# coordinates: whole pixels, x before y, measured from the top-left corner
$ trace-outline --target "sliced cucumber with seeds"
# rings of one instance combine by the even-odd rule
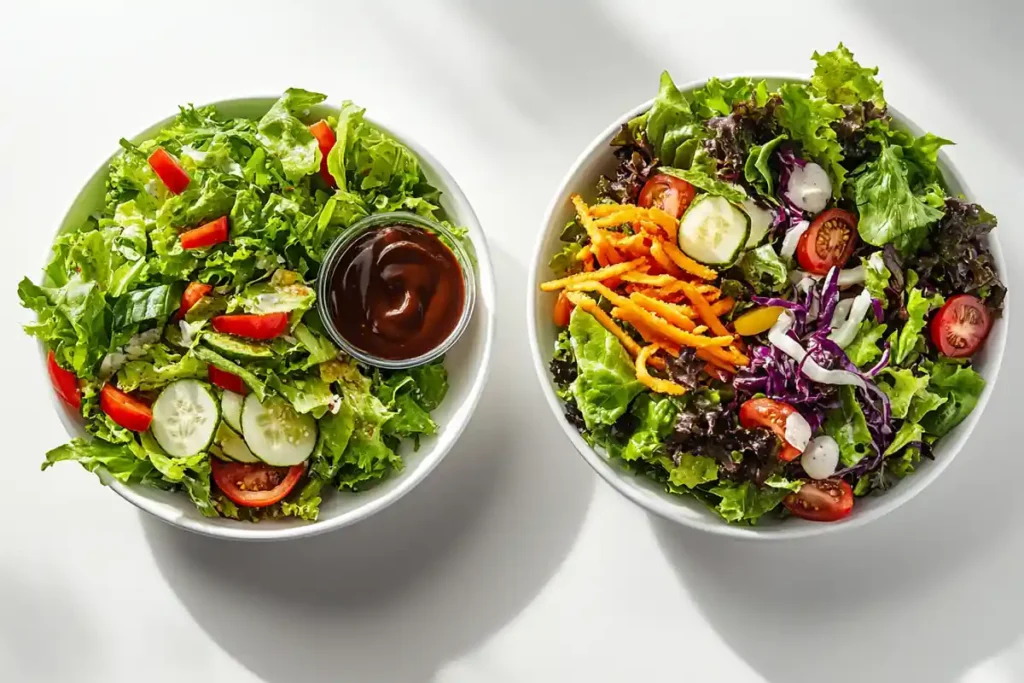
[[[750,229],[750,217],[741,209],[722,197],[704,194],[698,197],[690,206],[682,218],[678,234],[679,248],[690,257],[702,263],[717,266],[729,265],[735,262],[746,244]]]
[[[221,400],[221,410],[224,421],[236,432],[242,432],[241,421],[241,416],[244,396],[232,391],[224,390]]]
[[[242,437],[224,422],[222,420],[216,436],[217,445],[224,456],[235,461],[245,463],[253,463],[260,462],[258,458],[253,454],[246,444]]]
[[[152,406],[153,417],[150,429],[157,442],[166,453],[173,457],[188,457],[207,450],[212,442],[220,420],[218,405],[211,386],[190,378],[170,383],[160,394]]]
[[[215,332],[209,332],[202,335],[202,340],[205,344],[229,358],[240,360],[256,360],[272,358],[273,353],[269,346],[244,340],[237,337]]]
[[[279,397],[269,397],[262,404],[252,393],[244,399],[241,421],[243,438],[252,453],[266,464],[274,466],[290,466],[302,463],[312,454],[316,444],[318,433],[316,420],[310,415],[297,413],[289,402]]]

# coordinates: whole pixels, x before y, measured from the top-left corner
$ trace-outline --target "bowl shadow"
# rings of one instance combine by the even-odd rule
[[[425,481],[388,509],[353,526],[316,537],[280,543],[226,542],[185,532],[143,515],[143,528],[157,566],[187,611],[218,645],[247,668],[270,683],[337,680],[427,681],[449,662],[487,640],[521,612],[544,587],[572,549],[593,493],[594,478],[583,476],[575,458],[552,456],[549,445],[564,443],[554,416],[525,426],[514,417],[542,397],[532,376],[524,382],[521,368],[529,366],[528,349],[524,335],[508,334],[496,338],[494,368],[474,418],[450,453]],[[502,283],[520,282],[524,277],[520,267],[505,252],[494,250],[495,268]]]
[[[1024,463],[1016,449],[1006,447],[1004,435],[1012,433],[1015,410],[1010,383],[1000,382],[968,445],[946,472],[914,500],[875,523],[836,534],[767,544],[712,536],[650,515],[650,522],[661,549],[704,617],[736,654],[770,682],[820,681],[824,671],[829,681],[962,681],[988,666],[1004,672],[998,680],[1024,680],[1024,621],[1020,617],[1024,588],[1018,578],[1024,570],[1024,529],[1019,524],[1019,505],[1011,488],[996,488],[996,481],[1017,482],[1024,476]],[[1019,361],[1006,357],[1002,372],[1016,377]]]

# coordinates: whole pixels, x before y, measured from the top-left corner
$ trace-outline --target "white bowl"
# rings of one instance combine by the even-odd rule
[[[449,373],[450,389],[443,403],[432,414],[439,426],[438,434],[423,439],[419,451],[403,448],[405,468],[369,491],[358,493],[328,492],[320,508],[319,519],[315,522],[288,519],[263,521],[256,524],[221,518],[206,518],[199,513],[185,494],[127,485],[114,480],[107,482],[112,489],[130,503],[172,525],[209,536],[243,540],[273,540],[305,537],[343,527],[368,517],[392,504],[423,480],[449,451],[468,423],[481,395],[489,369],[495,324],[495,284],[484,233],[469,202],[456,182],[435,158],[415,141],[374,119],[369,120],[409,147],[417,157],[427,177],[442,193],[441,203],[454,224],[468,227],[477,262],[478,291],[473,319],[459,341],[446,356],[445,365]],[[92,213],[102,207],[109,159],[90,179],[68,210],[58,232],[77,227]],[[226,116],[260,118],[276,100],[276,96],[217,101],[212,103]],[[79,416],[53,395],[53,402],[69,436],[86,436]],[[173,121],[172,116],[132,138],[136,143],[145,140]],[[314,118],[338,113],[337,108],[320,105],[311,111]],[[83,475],[82,485],[96,485]],[[43,346],[42,353],[45,374],[45,350]]]
[[[528,285],[527,319],[535,368],[548,403],[574,447],[593,469],[615,489],[640,506],[665,518],[693,528],[727,536],[758,539],[779,539],[811,536],[859,526],[879,518],[910,500],[937,478],[966,443],[991,395],[1006,345],[1009,305],[1005,305],[1003,316],[995,325],[983,351],[974,358],[976,370],[988,381],[979,401],[971,415],[940,441],[934,451],[935,460],[924,459],[916,471],[884,494],[858,499],[851,515],[838,523],[816,523],[796,518],[766,521],[754,527],[728,524],[694,497],[669,494],[650,479],[630,473],[587,444],[576,429],[566,420],[548,368],[557,332],[551,318],[556,296],[539,291],[539,284],[554,277],[547,263],[558,248],[560,231],[574,214],[568,197],[577,192],[587,199],[594,199],[597,178],[613,171],[616,163],[609,144],[622,124],[650,108],[653,99],[626,113],[599,135],[579,157],[558,188],[545,216],[544,226],[536,245]],[[962,194],[973,201],[974,197],[944,154],[939,154],[939,165],[952,192]],[[1004,282],[1007,271],[997,238],[993,234],[989,242]],[[917,136],[922,130],[890,107],[894,121]],[[805,80],[786,76],[750,75],[755,79],[766,78],[773,87],[783,82]],[[706,80],[680,86],[680,91],[689,92],[703,86]]]

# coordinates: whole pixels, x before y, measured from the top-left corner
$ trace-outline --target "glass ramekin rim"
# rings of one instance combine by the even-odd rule
[[[371,214],[359,220],[340,234],[329,247],[322,262],[316,283],[317,307],[325,329],[332,340],[343,352],[361,363],[382,369],[393,370],[407,369],[429,363],[446,354],[464,333],[471,320],[476,300],[476,267],[470,252],[459,237],[442,223],[411,212],[403,211],[392,211]],[[451,250],[462,271],[464,287],[462,312],[459,321],[448,336],[442,342],[426,353],[407,359],[390,359],[382,358],[357,347],[346,339],[336,327],[330,313],[328,302],[330,275],[344,251],[357,238],[371,229],[383,225],[405,225],[435,233],[444,238],[442,242]]]

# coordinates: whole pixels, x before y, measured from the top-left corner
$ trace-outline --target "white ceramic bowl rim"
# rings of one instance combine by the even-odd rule
[[[942,452],[892,489],[884,493],[868,511],[859,514],[856,506],[853,515],[838,523],[818,523],[792,518],[773,526],[747,526],[728,524],[709,509],[701,516],[692,516],[677,496],[663,492],[658,496],[629,483],[635,476],[609,460],[585,442],[579,433],[564,417],[562,403],[555,393],[547,366],[551,350],[540,347],[537,317],[540,275],[551,256],[543,248],[552,231],[562,226],[553,224],[554,217],[561,211],[574,188],[570,187],[579,168],[599,154],[609,155],[609,142],[626,122],[651,108],[654,98],[627,111],[595,138],[579,156],[565,175],[547,208],[542,229],[537,238],[528,282],[527,301],[527,324],[535,370],[547,401],[576,450],[598,475],[620,493],[642,507],[666,519],[710,533],[737,538],[768,540],[808,537],[859,527],[883,516],[915,497],[946,469],[964,445],[986,406],[996,383],[1006,343],[1009,319],[1009,294],[1002,317],[993,329],[985,349],[986,356],[990,359],[985,373],[986,385],[972,413],[953,431],[940,441]],[[944,152],[939,152],[939,164],[948,185],[959,190],[969,200],[974,201],[974,195]],[[742,73],[718,77],[724,80],[737,77],[807,83],[807,76],[790,74],[760,74]],[[989,244],[1000,273],[1005,277],[1007,270],[998,238],[994,233],[989,236]],[[923,134],[920,128],[890,105],[888,111],[899,125],[907,128],[916,135]],[[688,93],[705,85],[706,79],[677,86],[681,92]],[[587,188],[592,192],[594,177]]]
[[[103,481],[120,496],[140,509],[174,526],[212,537],[236,540],[261,541],[296,539],[316,535],[347,526],[367,518],[393,504],[426,478],[445,456],[467,426],[479,401],[489,375],[495,328],[495,282],[486,239],[478,218],[462,189],[441,163],[423,146],[391,125],[367,116],[366,120],[400,141],[412,151],[442,194],[442,203],[451,217],[469,229],[472,242],[471,248],[476,261],[477,299],[474,315],[482,329],[481,351],[474,374],[453,422],[441,426],[446,432],[431,449],[422,447],[415,455],[416,464],[412,466],[406,456],[406,470],[392,474],[388,481],[396,480],[396,484],[384,494],[330,518],[322,517],[314,523],[295,519],[293,525],[268,528],[269,524],[190,517],[142,494],[133,487],[106,476]],[[229,97],[202,105],[228,109],[266,103],[266,110],[280,95]],[[84,434],[80,421],[68,411],[54,393],[51,400],[69,436],[80,436]],[[75,198],[61,222],[62,228],[79,208],[81,197],[97,178],[107,176],[109,164],[120,152],[115,152],[92,176]],[[171,116],[149,127],[130,139],[138,143],[176,118]],[[328,105],[318,105],[310,111],[336,115],[339,109]],[[46,352],[45,345],[40,344],[44,373]],[[189,505],[193,505],[184,493],[176,493]],[[331,491],[327,495],[347,495]],[[450,211],[454,205],[459,211]]]

